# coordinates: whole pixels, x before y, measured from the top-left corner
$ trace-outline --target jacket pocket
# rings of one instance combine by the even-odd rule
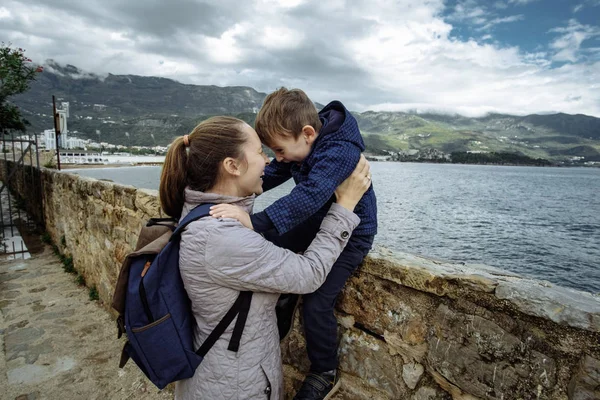
[[[269,400],[272,398],[272,385],[266,372],[263,366],[261,364],[261,369],[265,378],[266,386],[263,393],[266,395],[266,399]]]

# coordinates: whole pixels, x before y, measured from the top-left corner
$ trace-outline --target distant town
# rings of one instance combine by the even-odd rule
[[[166,146],[127,146],[95,141],[90,139],[83,139],[73,136],[79,132],[62,132],[58,137],[58,143],[60,150],[60,161],[64,164],[121,164],[125,163],[146,164],[162,163],[167,150]],[[20,135],[14,139],[31,142],[37,140],[36,144],[41,154],[55,155],[57,142],[55,129],[46,129],[39,135]],[[0,142],[0,151],[9,151],[9,144]],[[47,168],[55,165],[55,161],[45,162]]]
[[[83,139],[76,136],[79,132],[77,130],[69,131],[67,120],[69,116],[69,102],[62,102],[60,108],[57,108],[58,125],[60,134],[57,136],[55,128],[45,130],[39,134],[31,134],[16,136],[16,141],[33,142],[42,154],[56,154],[57,144],[60,151],[60,162],[66,164],[113,164],[132,163],[141,164],[162,162],[167,150],[167,146],[129,146],[101,141],[101,130],[95,130],[99,140]],[[5,152],[9,151],[11,144],[3,141],[0,145],[0,151]],[[54,162],[51,157],[45,164],[49,167],[53,166]],[[102,109],[105,105],[95,103],[94,108]],[[47,117],[51,118],[51,115],[41,115]],[[111,120],[102,122],[111,123]]]
[[[55,128],[46,129],[38,135],[21,135],[19,139],[28,141],[37,140],[36,145],[44,156],[46,166],[53,167],[58,144],[61,164],[155,164],[162,163],[168,147],[157,145],[149,146],[118,144],[102,141],[101,125],[108,124],[112,126],[120,123],[108,116],[91,116],[73,115],[74,120],[96,120],[100,122],[92,128],[95,132],[86,131],[83,135],[86,139],[76,136],[81,132],[68,130],[68,123],[70,104],[59,98],[61,102],[56,108],[57,125],[60,133],[57,137]],[[392,150],[378,143],[381,139],[379,135],[364,134],[367,147],[365,154],[370,161],[378,161],[475,164],[544,166],[585,166],[596,167],[600,166],[600,161],[587,159],[580,155],[566,155],[560,160],[549,160],[545,158],[527,156],[520,152],[494,151],[480,141],[472,139],[468,143],[476,149],[448,152],[430,147],[424,147],[401,150],[397,149]],[[540,145],[530,144],[516,135],[496,137],[499,142],[539,149]],[[95,111],[103,113],[108,107],[104,104],[86,104]],[[415,140],[425,140],[430,139],[431,133],[418,133]],[[50,114],[38,113],[38,117],[51,118]],[[131,139],[129,132],[125,131],[126,143]],[[410,140],[405,133],[397,138]],[[520,129],[527,131],[531,129],[519,125]],[[156,142],[154,133],[150,132],[150,137]],[[98,140],[89,139],[95,134]],[[267,148],[267,154],[273,155]],[[1,150],[4,144],[0,143]]]

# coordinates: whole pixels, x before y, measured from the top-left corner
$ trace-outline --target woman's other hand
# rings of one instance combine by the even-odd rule
[[[249,229],[253,229],[249,214],[239,207],[234,205],[228,204],[218,204],[211,207],[209,212],[212,217],[217,218],[232,218],[238,220],[243,225]]]
[[[371,185],[371,179],[370,166],[364,155],[361,155],[360,159],[355,169],[349,177],[339,185],[335,192],[337,199],[337,203],[353,212],[356,205]]]

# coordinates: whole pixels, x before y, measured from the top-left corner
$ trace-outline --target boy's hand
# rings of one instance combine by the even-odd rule
[[[211,207],[209,212],[212,217],[217,218],[232,218],[238,220],[243,225],[249,229],[253,229],[249,214],[239,207],[234,205],[228,204],[219,204]]]

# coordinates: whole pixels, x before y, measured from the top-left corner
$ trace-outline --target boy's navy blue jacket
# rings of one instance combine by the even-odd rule
[[[306,159],[301,163],[285,163],[274,160],[266,167],[262,189],[266,191],[283,183],[293,176],[296,185],[290,193],[278,200],[261,212],[251,216],[252,223],[256,232],[264,232],[275,227],[279,235],[282,235],[306,220],[313,216],[324,217],[335,198],[334,191],[354,170],[365,147],[356,120],[340,101],[333,101],[318,113],[323,125]],[[361,221],[352,234],[356,235],[375,235],[377,231],[377,210],[375,193],[372,184],[353,211],[360,217]]]

